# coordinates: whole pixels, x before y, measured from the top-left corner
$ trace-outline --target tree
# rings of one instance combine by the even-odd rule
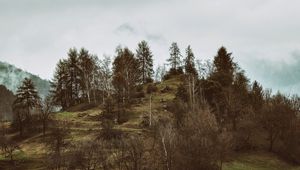
[[[81,86],[80,73],[81,75],[79,65],[78,52],[76,48],[71,48],[68,53],[67,65],[67,69],[68,73],[66,78],[67,78],[66,84],[67,86],[67,94],[68,94],[70,98],[71,106],[75,105],[79,103],[79,98],[80,90],[82,90]]]
[[[133,95],[133,93],[140,80],[140,74],[138,69],[138,61],[134,56],[134,54],[127,48],[123,48],[125,49],[117,49],[117,55],[113,63],[113,84],[118,93],[122,93],[122,97],[123,97],[125,101],[123,102],[129,102]]]
[[[150,52],[150,47],[149,47],[147,42],[145,41],[141,41],[138,45],[138,47],[136,51],[136,56],[139,64],[139,68],[141,72],[141,76],[142,76],[141,80],[143,84],[148,82],[152,80],[153,70],[153,61],[152,57],[153,57],[151,50]]]
[[[5,157],[8,157],[12,163],[14,160],[14,154],[16,150],[20,149],[19,145],[15,141],[8,138],[9,137],[1,136],[0,139],[0,148]]]
[[[155,72],[155,81],[158,82],[162,81],[164,77],[166,74],[166,69],[165,64],[162,66],[158,65]]]
[[[111,153],[109,146],[106,142],[107,141],[97,140],[93,140],[89,141],[81,142],[73,147],[68,161],[68,169],[82,169],[86,170],[99,169],[107,170],[112,169],[112,166],[109,161],[109,157]]]
[[[51,82],[51,91],[50,91],[53,98],[54,103],[57,105],[61,106],[63,110],[71,106],[70,100],[70,96],[68,95],[67,82],[68,71],[67,64],[67,60],[59,60],[55,70],[54,76]]]
[[[58,169],[58,170],[64,167],[66,162],[65,161],[64,154],[70,144],[70,143],[67,139],[67,138],[70,133],[70,128],[68,123],[64,121],[62,122],[54,122],[54,126],[51,130],[49,138],[46,142],[46,144],[48,147],[50,151],[48,157],[48,165],[50,169]]]
[[[59,61],[57,65],[55,70],[54,77],[51,83],[51,91],[55,104],[62,106],[63,111],[64,110],[74,105],[86,102],[91,103],[93,97],[95,103],[96,103],[97,93],[99,91],[101,82],[101,75],[100,62],[97,56],[90,54],[89,51],[83,48],[78,52],[76,48],[71,48],[68,53],[68,58]]]
[[[226,88],[232,85],[234,77],[234,75],[235,63],[231,60],[233,60],[231,56],[232,54],[233,53],[228,53],[225,47],[221,47],[218,51],[218,53],[215,57],[213,62],[214,66],[214,70],[210,78],[211,79],[220,83],[223,88]]]
[[[243,71],[241,71],[236,73],[234,79],[233,84],[230,91],[226,95],[226,101],[228,109],[228,115],[227,115],[230,120],[228,120],[232,123],[232,127],[235,132],[237,129],[237,125],[238,121],[242,119],[243,115],[250,113],[249,94],[248,90],[249,86],[248,83],[249,81],[247,77],[245,76]]]
[[[169,48],[170,54],[170,58],[168,60],[169,64],[170,62],[171,68],[171,69],[175,71],[176,73],[181,65],[181,55],[180,50],[176,42],[173,42],[171,45],[170,50]]]
[[[80,69],[82,85],[84,89],[85,94],[87,97],[89,103],[91,103],[91,91],[93,80],[93,75],[95,68],[95,63],[94,59],[89,53],[87,49],[82,48],[79,53],[78,61],[79,69]]]
[[[25,78],[22,83],[22,85],[18,88],[16,96],[18,96],[17,97],[13,105],[13,109],[15,113],[14,121],[19,127],[21,137],[23,134],[23,124],[26,123],[31,126],[31,110],[40,106],[40,98],[36,89],[31,79]]]
[[[118,165],[118,169],[122,169],[139,170],[145,169],[145,162],[144,164],[145,156],[145,145],[144,140],[139,136],[135,135],[131,135],[128,137],[123,136],[117,143],[118,151],[118,153],[116,153],[116,158],[115,158]]]
[[[48,124],[49,119],[50,121],[50,116],[54,109],[53,101],[51,96],[47,96],[42,103],[41,110],[39,116],[40,120],[42,121],[43,129],[43,135],[45,136],[46,131]]]
[[[108,56],[104,56],[104,59],[100,61],[99,66],[100,64],[99,71],[99,82],[95,84],[99,84],[102,90],[103,95],[102,96],[102,101],[104,104],[106,96],[107,97],[109,97],[111,96],[113,87],[112,86],[112,77],[111,62],[111,58]]]
[[[257,117],[260,116],[261,111],[264,103],[263,94],[264,96],[263,91],[263,89],[261,85],[256,81],[254,81],[251,88],[250,95],[250,100],[254,113]]]
[[[115,91],[115,95],[118,108],[118,122],[120,119],[121,112],[125,114],[125,106],[130,103],[130,102],[134,95],[135,91],[136,88],[140,81],[140,73],[138,69],[138,60],[135,58],[133,53],[127,48],[121,49],[123,48],[117,48],[116,53],[117,51],[117,55],[113,63],[113,78],[112,83],[114,87]]]
[[[195,60],[194,62],[195,58],[194,53],[193,53],[191,48],[190,45],[189,45],[186,50],[186,57],[184,61],[185,61],[185,66],[184,64],[186,74],[190,75],[197,76],[197,71],[195,67]]]
[[[264,106],[263,114],[261,116],[261,124],[268,134],[268,138],[267,139],[269,142],[269,151],[273,151],[274,146],[279,139],[281,135],[285,133],[287,129],[289,129],[290,126],[293,120],[296,119],[296,115],[293,109],[289,106],[287,102],[288,100],[285,96],[279,93],[278,92],[275,96],[271,97],[270,96],[270,95],[266,96],[265,100],[266,102]]]

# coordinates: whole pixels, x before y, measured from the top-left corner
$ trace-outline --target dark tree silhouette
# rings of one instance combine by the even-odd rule
[[[226,88],[232,85],[234,77],[234,74],[235,64],[233,61],[232,56],[231,58],[232,53],[228,53],[225,47],[221,47],[218,52],[218,53],[215,57],[213,62],[214,66],[214,70],[211,76],[211,79],[220,83],[223,88]]]
[[[16,123],[17,123],[19,127],[21,137],[23,134],[23,125],[24,121],[29,125],[31,126],[30,122],[31,120],[31,110],[34,108],[38,108],[40,105],[40,98],[36,89],[31,79],[25,78],[21,85],[18,89],[16,94],[17,98],[14,103],[13,105],[13,109],[15,113],[15,118],[14,116],[15,122]]]
[[[113,79],[112,83],[116,91],[116,100],[118,104],[118,120],[120,117],[120,112],[124,110],[124,105],[129,104],[134,95],[135,89],[138,84],[140,81],[140,73],[138,69],[135,69],[139,67],[138,61],[134,56],[134,54],[127,48],[121,49],[123,48],[117,48],[116,53],[117,51],[117,55],[113,63]]]
[[[190,46],[191,45],[189,45],[186,50],[186,57],[184,61],[185,62],[185,66],[184,64],[186,74],[197,76],[197,71],[195,67],[195,57],[193,52]]]
[[[139,68],[141,72],[142,76],[141,80],[143,84],[148,82],[151,81],[152,81],[153,72],[153,61],[152,57],[153,57],[152,53],[148,44],[146,41],[141,41],[138,45],[138,47],[136,51],[136,55],[138,60],[139,66]]]
[[[169,64],[170,62],[171,68],[172,69],[176,71],[178,70],[181,65],[182,61],[181,60],[181,55],[180,50],[176,42],[173,42],[171,45],[170,50],[169,48],[170,54],[170,58],[168,60]]]

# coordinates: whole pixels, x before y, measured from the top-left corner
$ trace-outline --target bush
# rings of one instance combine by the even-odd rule
[[[151,85],[150,83],[147,87],[147,93],[149,94],[155,92],[159,91],[158,90],[157,86],[151,83]]]
[[[163,80],[167,80],[173,77],[174,76],[180,75],[184,74],[182,67],[177,68],[179,69],[175,69],[171,68],[167,74],[163,77]]]
[[[110,120],[103,120],[101,124],[103,129],[101,130],[100,137],[101,138],[105,140],[119,139],[122,133],[122,132],[118,130],[113,128],[114,126],[114,122]]]
[[[165,87],[165,88],[161,90],[161,93],[166,93],[171,91],[172,89],[168,86]]]
[[[150,118],[148,114],[143,114],[141,117],[141,121],[140,125],[142,128],[146,128],[149,127],[149,122]]]
[[[128,121],[130,117],[130,113],[127,111],[123,111],[120,115],[118,120],[118,124],[122,124]]]
[[[137,92],[134,94],[134,98],[144,98],[145,96],[145,94],[142,90],[141,92]]]
[[[138,85],[136,88],[136,92],[143,92],[143,85]]]

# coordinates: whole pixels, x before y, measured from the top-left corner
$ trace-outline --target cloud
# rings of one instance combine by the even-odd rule
[[[251,78],[252,80],[256,80],[262,83],[265,88],[272,88],[273,92],[280,91],[290,94],[294,94],[295,93],[300,94],[300,53],[299,51],[295,51],[290,54],[290,60],[285,60],[281,59],[281,60],[274,61],[266,59],[262,59],[254,58],[250,59],[245,63],[242,64],[247,73]]]
[[[196,58],[201,59],[212,58],[217,53],[217,49],[223,45],[233,54],[235,58],[245,69],[251,78],[269,82],[268,87],[277,87],[277,82],[282,89],[291,85],[296,86],[297,82],[289,75],[294,70],[287,70],[291,65],[291,61],[296,60],[289,52],[300,49],[300,22],[300,13],[298,9],[300,1],[296,0],[287,1],[283,0],[226,0],[155,0],[151,1],[141,0],[91,0],[87,1],[81,0],[29,0],[25,1],[9,0],[0,0],[0,20],[1,24],[0,31],[0,60],[9,62],[28,71],[40,75],[44,78],[51,79],[56,63],[60,58],[65,57],[69,47],[84,47],[101,57],[103,53],[113,56],[116,46],[120,44],[134,50],[140,40],[147,40],[153,52],[156,65],[164,63],[169,55],[169,47],[172,41],[177,42],[182,51],[190,44],[193,48]],[[274,69],[274,74],[264,73],[270,69]],[[278,75],[282,77],[287,77],[285,81],[279,81]],[[260,73],[254,70],[258,67],[262,67]],[[287,69],[279,70],[282,66]]]
[[[135,31],[135,28],[128,23],[123,23],[125,24],[122,24],[115,29],[115,32],[118,34],[122,34],[133,35],[137,35],[138,33],[136,29]]]

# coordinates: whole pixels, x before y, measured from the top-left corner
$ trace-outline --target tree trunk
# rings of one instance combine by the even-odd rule
[[[236,119],[234,117],[232,121],[233,130],[236,131],[237,130],[237,126]]]
[[[45,137],[46,129],[46,120],[43,120],[43,137]]]
[[[271,138],[270,139],[269,152],[272,152],[273,150],[274,140],[275,139]]]
[[[150,112],[149,119],[149,125],[151,128],[152,124],[152,94],[150,94],[150,109],[149,114]]]
[[[21,122],[19,122],[19,133],[20,137],[23,137],[23,127]]]

